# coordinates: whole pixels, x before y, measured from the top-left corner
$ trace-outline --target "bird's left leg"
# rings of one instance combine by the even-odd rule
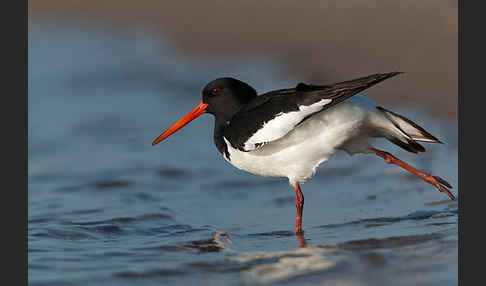
[[[296,227],[295,225],[296,233],[298,234],[302,233],[302,220],[304,201],[304,197],[301,191],[300,186],[298,182],[295,183],[291,185],[293,186],[295,192],[296,198],[295,202],[296,210]]]
[[[375,148],[370,148],[375,154],[383,158],[387,164],[394,164],[418,176],[426,182],[435,186],[438,190],[447,194],[451,200],[455,200],[454,195],[445,187],[452,188],[452,187],[448,182],[441,178],[437,176],[433,176],[416,169],[413,167],[395,157],[389,153],[385,151],[379,150]]]

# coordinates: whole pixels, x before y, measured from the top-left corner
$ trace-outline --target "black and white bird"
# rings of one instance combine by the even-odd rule
[[[415,123],[403,116],[377,105],[370,99],[358,93],[384,80],[400,74],[400,72],[382,73],[330,85],[311,85],[299,83],[296,87],[271,91],[258,96],[256,90],[242,81],[232,78],[219,78],[207,84],[202,91],[202,101],[190,112],[174,124],[153,141],[152,145],[159,143],[200,115],[209,113],[215,116],[214,143],[224,159],[237,168],[255,174],[267,177],[286,177],[294,189],[296,197],[296,233],[302,233],[302,215],[304,200],[299,184],[312,176],[320,164],[328,159],[339,150],[345,151],[351,155],[358,153],[375,154],[383,158],[385,162],[397,165],[421,178],[454,200],[456,199],[448,189],[453,187],[442,178],[419,171],[385,151],[374,148],[369,141],[373,138],[382,137],[410,152],[416,153],[426,151],[418,142],[442,143],[440,141]]]

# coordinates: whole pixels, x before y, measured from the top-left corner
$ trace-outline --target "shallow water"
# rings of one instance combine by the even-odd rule
[[[161,144],[152,147],[151,142],[162,131],[199,102],[201,87],[213,78],[229,75],[249,82],[261,92],[295,84],[280,79],[278,64],[258,59],[243,61],[189,61],[171,49],[169,43],[155,41],[140,29],[111,35],[72,27],[47,30],[31,25],[29,35],[29,148],[28,241],[29,285],[157,285],[176,282],[180,285],[304,284],[359,285],[457,285],[457,204],[431,186],[373,156],[338,154],[320,166],[316,175],[302,186],[305,202],[302,238],[293,234],[295,214],[294,195],[286,180],[262,178],[237,170],[222,159],[212,142],[213,119],[208,115],[202,116]],[[417,110],[388,107],[413,119],[447,144],[426,145],[428,152],[418,155],[406,153],[384,141],[377,141],[377,146],[384,148],[421,169],[442,176],[457,188],[457,126],[431,118]]]

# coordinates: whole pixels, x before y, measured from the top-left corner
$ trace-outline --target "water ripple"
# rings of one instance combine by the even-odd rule
[[[115,276],[120,278],[135,279],[148,279],[158,277],[176,276],[185,274],[185,272],[179,270],[167,269],[160,269],[156,270],[152,270],[143,272],[127,271],[119,272],[115,274]]]
[[[367,218],[354,221],[336,224],[331,224],[320,226],[314,228],[335,228],[352,225],[363,225],[366,227],[383,226],[392,223],[408,220],[425,220],[431,218],[438,218],[457,215],[458,211],[457,209],[445,209],[443,210],[427,210],[429,211],[422,210],[411,213],[410,214],[398,217],[391,217],[371,218]]]
[[[160,220],[172,220],[172,216],[165,214],[156,213],[152,214],[147,214],[134,217],[120,217],[104,220],[95,221],[81,222],[72,222],[69,224],[78,225],[88,225],[111,224],[125,224],[145,221]]]

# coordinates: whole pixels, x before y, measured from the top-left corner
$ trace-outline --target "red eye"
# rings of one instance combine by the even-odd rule
[[[221,90],[219,89],[221,88],[213,88],[211,92],[212,92],[213,95],[219,94]]]

